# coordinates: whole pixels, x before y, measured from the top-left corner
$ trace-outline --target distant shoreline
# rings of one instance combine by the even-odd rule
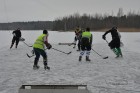
[[[121,32],[140,32],[140,28],[119,28],[117,29]],[[103,28],[105,29],[95,30],[90,30],[93,32],[104,32],[109,30],[110,29],[112,28]],[[58,32],[74,32],[74,30],[68,31],[59,30]],[[11,31],[9,30],[0,30],[1,31]],[[23,31],[25,30],[20,29]],[[29,31],[31,30],[26,30]],[[33,30],[36,31],[38,30]],[[41,29],[40,31],[42,31]],[[50,29],[49,31],[51,31]]]

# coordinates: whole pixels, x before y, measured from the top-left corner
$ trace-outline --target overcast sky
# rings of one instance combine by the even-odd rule
[[[56,19],[57,18],[73,14],[79,12],[77,13],[82,14],[84,13],[93,15],[96,13],[101,14],[105,14],[116,15],[118,11],[119,8],[123,8],[124,15],[131,11],[135,11],[136,13],[140,12],[140,0],[0,0],[0,23],[2,22],[6,22],[25,21],[51,21]]]

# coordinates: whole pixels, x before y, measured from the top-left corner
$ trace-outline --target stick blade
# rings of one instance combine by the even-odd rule
[[[68,53],[66,54],[71,54],[72,52],[71,51]]]
[[[31,57],[28,53],[26,54],[28,58],[30,58],[34,56],[35,55],[31,55]]]
[[[29,57],[29,58],[31,57],[27,54],[26,53],[27,57]]]
[[[102,59],[107,59],[109,57],[107,56]]]

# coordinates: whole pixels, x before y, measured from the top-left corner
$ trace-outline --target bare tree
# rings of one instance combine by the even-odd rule
[[[123,8],[119,8],[117,15],[117,17],[120,17],[124,15],[123,10]]]

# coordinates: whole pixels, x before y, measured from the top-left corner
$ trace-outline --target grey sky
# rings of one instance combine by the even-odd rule
[[[140,0],[0,0],[0,24],[1,22],[5,22],[24,21],[42,21],[51,20],[51,21],[59,17],[61,17],[76,13],[82,14],[85,13],[90,14],[92,15],[96,13],[103,14],[112,14],[116,15],[118,11],[119,8],[123,8],[123,11],[125,14],[129,12],[130,11],[135,11],[136,13],[140,12]]]

